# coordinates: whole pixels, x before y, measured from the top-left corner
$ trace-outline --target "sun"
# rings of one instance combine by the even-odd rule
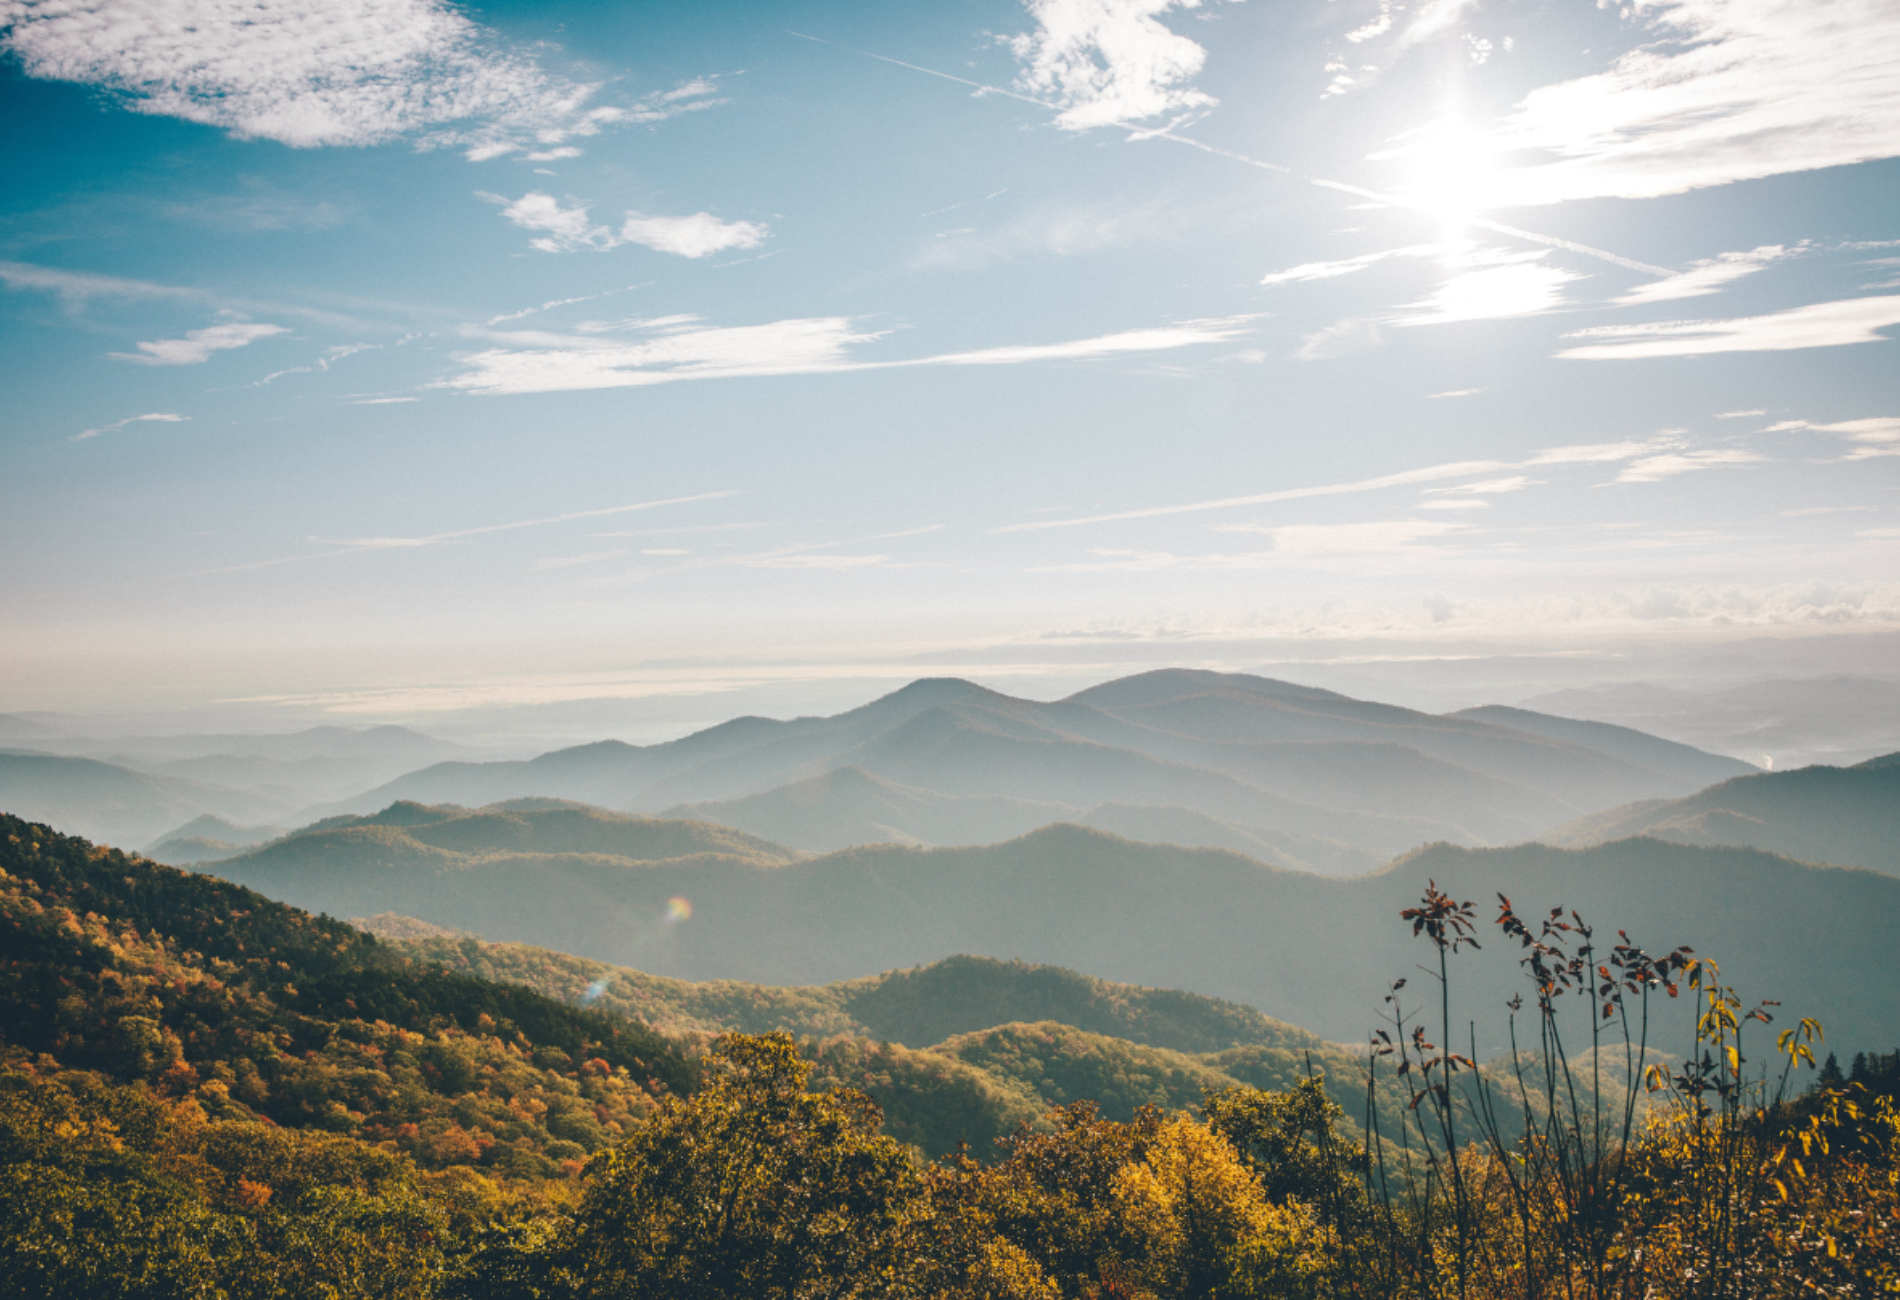
[[[1441,219],[1448,239],[1456,239],[1467,222],[1487,206],[1500,172],[1497,147],[1489,134],[1475,130],[1457,118],[1443,119],[1420,132],[1404,151],[1412,171],[1404,193],[1420,209]]]

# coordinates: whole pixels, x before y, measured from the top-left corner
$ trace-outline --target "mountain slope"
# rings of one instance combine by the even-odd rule
[[[1602,722],[1581,721],[1507,706],[1483,706],[1459,711],[1446,716],[1495,725],[1578,745],[1697,784],[1710,784],[1755,772],[1753,765],[1630,728]]]
[[[1580,846],[1639,834],[1683,844],[1750,846],[1805,861],[1860,866],[1900,876],[1900,761],[1900,755],[1888,755],[1848,768],[1820,766],[1734,778],[1684,799],[1648,802],[1614,809],[1560,826],[1541,837],[1554,844]]]

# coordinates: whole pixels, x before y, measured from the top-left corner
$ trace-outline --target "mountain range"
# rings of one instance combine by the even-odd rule
[[[803,849],[822,851],[864,843],[979,844],[1063,819],[1108,824],[1146,835],[1154,817],[1175,828],[1193,822],[1192,841],[1260,851],[1314,870],[1349,873],[1426,842],[1507,843],[1596,810],[1646,798],[1678,797],[1752,767],[1620,728],[1521,713],[1436,716],[1246,674],[1164,669],[1107,683],[1050,704],[1018,699],[957,679],[925,679],[842,715],[784,721],[742,717],[669,743],[640,747],[606,740],[521,761],[435,764],[313,813],[370,812],[399,800],[476,806],[526,796],[566,798],[626,811],[681,814],[725,822]]]

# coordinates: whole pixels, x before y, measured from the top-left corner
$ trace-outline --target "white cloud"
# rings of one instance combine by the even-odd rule
[[[168,339],[137,343],[138,353],[110,353],[114,358],[152,365],[186,365],[206,362],[213,352],[244,347],[258,340],[287,332],[286,327],[272,324],[234,322],[186,332],[184,339]]]
[[[442,381],[440,386],[482,394],[510,394],[614,388],[657,384],[681,380],[809,373],[850,368],[848,346],[880,336],[856,331],[846,317],[786,319],[762,325],[721,328],[698,324],[695,317],[647,326],[650,337],[638,342],[609,342],[594,338],[573,339],[568,346],[520,349],[498,348],[462,357],[467,373]]]
[[[758,247],[769,234],[765,225],[744,221],[725,222],[704,211],[681,217],[650,216],[631,212],[620,230],[620,239],[656,250],[694,259],[730,249],[748,249]]]
[[[1885,341],[1879,330],[1900,324],[1900,296],[1880,296],[1812,304],[1768,315],[1726,320],[1671,321],[1640,325],[1598,327],[1568,334],[1567,339],[1592,340],[1560,351],[1557,356],[1572,359],[1619,360],[1757,351],[1781,351]]]
[[[1458,25],[1467,11],[1475,6],[1476,0],[1429,0],[1418,10],[1418,15],[1406,28],[1401,39],[1401,45],[1414,44],[1451,30]]]
[[[1114,334],[1053,344],[1009,346],[940,355],[902,364],[933,365],[1003,365],[1045,360],[1086,359],[1111,355],[1168,350],[1188,346],[1229,341],[1243,333],[1253,316],[1184,321],[1173,325],[1126,331]]]
[[[1495,133],[1499,151],[1537,151],[1547,160],[1499,171],[1488,186],[1487,206],[1551,203],[1591,197],[1650,197],[1769,176],[1900,155],[1900,81],[1893,54],[1900,39],[1900,8],[1887,0],[1639,0],[1633,9],[1648,19],[1652,39],[1625,54],[1603,73],[1537,89]]]
[[[1275,554],[1286,557],[1309,557],[1335,555],[1389,554],[1425,540],[1462,531],[1467,527],[1452,521],[1401,519],[1395,520],[1332,524],[1311,524],[1268,526],[1245,524],[1219,526],[1216,531],[1271,535]]]
[[[1037,23],[1037,31],[1014,38],[1010,47],[1027,65],[1017,84],[1029,94],[1053,98],[1061,109],[1056,121],[1061,128],[1078,131],[1106,125],[1127,125],[1212,107],[1217,101],[1187,84],[1201,71],[1207,53],[1200,45],[1167,29],[1157,18],[1171,9],[1198,9],[1201,0],[1027,0],[1027,8]]]
[[[1092,548],[1090,560],[1040,568],[1032,572],[1150,572],[1174,569],[1201,570],[1252,570],[1290,567],[1388,565],[1441,559],[1445,548],[1429,545],[1434,541],[1477,532],[1470,525],[1450,520],[1405,519],[1336,524],[1264,525],[1228,525],[1216,530],[1235,534],[1264,535],[1270,538],[1270,550],[1184,555],[1163,551]]]
[[[1758,271],[1774,262],[1794,255],[1800,249],[1770,244],[1745,252],[1728,252],[1696,263],[1686,272],[1640,286],[1616,299],[1616,305],[1633,306],[1713,294],[1729,283]]]
[[[559,252],[586,249],[605,250],[629,243],[694,259],[729,249],[757,247],[770,233],[764,225],[745,221],[725,222],[706,212],[680,217],[652,216],[631,212],[618,233],[590,218],[588,205],[563,206],[554,196],[534,190],[511,202],[501,195],[482,193],[478,196],[504,206],[502,216],[523,229],[544,233],[529,243],[540,251]]]
[[[1413,326],[1520,317],[1541,314],[1566,304],[1561,286],[1582,277],[1575,273],[1541,263],[1542,253],[1513,256],[1500,265],[1483,265],[1454,274],[1426,300],[1403,308],[1389,320],[1395,324]]]
[[[1260,283],[1267,286],[1335,278],[1354,273],[1393,257],[1420,257],[1431,256],[1445,251],[1447,246],[1440,244],[1427,244],[1390,249],[1346,259],[1301,264],[1263,277]]]
[[[1458,493],[1496,495],[1519,491],[1531,485],[1534,481],[1529,476],[1520,475],[1503,478],[1478,481],[1450,488],[1432,490],[1443,493]]]
[[[1766,458],[1756,453],[1742,449],[1709,449],[1696,451],[1675,451],[1637,459],[1626,465],[1614,481],[1618,483],[1644,483],[1655,482],[1685,473],[1707,469],[1764,463]]]
[[[511,202],[498,195],[482,194],[489,201],[505,204],[501,215],[516,226],[531,231],[544,232],[542,237],[530,240],[531,247],[550,252],[569,251],[581,248],[610,248],[617,242],[606,226],[590,223],[587,205],[563,207],[559,200],[543,192],[530,192]]]
[[[149,413],[126,418],[95,428],[85,430],[73,436],[70,441],[87,440],[122,428],[135,423],[146,422],[163,422],[168,423],[183,422],[190,417],[172,413]]]
[[[649,336],[638,342],[609,341],[596,336],[524,332],[488,336],[531,346],[496,348],[458,358],[469,370],[436,385],[490,395],[644,386],[684,380],[839,372],[937,365],[1004,365],[1152,352],[1228,341],[1245,332],[1252,316],[1193,321],[1058,343],[1000,347],[889,361],[856,361],[850,347],[884,337],[882,332],[860,332],[847,317],[789,319],[756,326],[709,327],[690,315],[653,320],[618,323]]]
[[[0,0],[5,44],[31,76],[101,86],[121,93],[135,111],[176,117],[298,147],[372,144],[407,135],[446,132],[451,126],[495,140],[525,132],[547,145],[629,115],[624,108],[583,109],[592,89],[547,75],[528,57],[503,49],[492,35],[441,0],[64,0]]]
[[[1779,429],[1803,428],[1840,435],[1854,445],[1841,459],[1850,461],[1900,456],[1900,417],[1875,417],[1863,419],[1821,424],[1797,420],[1775,427]]]

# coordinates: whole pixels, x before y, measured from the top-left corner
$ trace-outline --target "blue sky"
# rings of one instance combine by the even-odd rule
[[[423,719],[468,710],[953,672],[1107,672],[1140,658],[1249,666],[1254,641],[1581,646],[1606,638],[1895,631],[1900,599],[1900,12],[1883,0],[1693,0],[1604,8],[1574,0],[1387,0],[495,5],[476,11],[420,0],[240,4],[232,0],[0,0],[6,190],[0,193],[0,327],[9,396],[0,423],[0,709],[185,708],[241,700],[264,715]]]

